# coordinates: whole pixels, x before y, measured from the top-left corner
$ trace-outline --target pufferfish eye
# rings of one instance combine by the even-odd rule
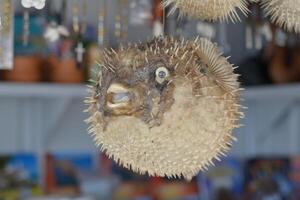
[[[169,70],[165,67],[159,67],[156,71],[156,82],[158,82],[160,84],[164,83],[168,78],[170,75]]]

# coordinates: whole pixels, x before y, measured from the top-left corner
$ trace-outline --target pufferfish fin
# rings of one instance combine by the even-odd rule
[[[240,86],[239,82],[237,81],[238,77],[238,74],[234,74],[234,69],[233,65],[229,63],[226,57],[222,56],[217,46],[218,45],[211,42],[211,41],[205,38],[201,38],[196,44],[200,46],[200,48],[195,48],[200,50],[199,51],[200,55],[201,53],[201,59],[203,59],[205,63],[208,67],[210,69],[208,69],[214,77],[218,85],[228,91],[236,91]]]

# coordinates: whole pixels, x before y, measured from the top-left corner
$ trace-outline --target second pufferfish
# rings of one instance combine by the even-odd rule
[[[261,3],[263,8],[268,16],[270,16],[271,21],[278,26],[283,28],[287,31],[291,32],[300,33],[300,0],[261,0]]]
[[[171,6],[171,13],[178,9],[181,16],[188,16],[197,19],[209,21],[233,21],[231,22],[240,21],[238,13],[239,11],[246,16],[249,11],[246,4],[255,2],[260,4],[264,10],[267,16],[270,17],[271,22],[284,29],[289,32],[300,33],[300,0],[164,0],[163,2],[164,7]]]
[[[219,160],[222,155],[227,152],[235,138],[232,134],[233,129],[239,126],[239,120],[242,115],[240,111],[239,98],[240,87],[233,66],[220,53],[216,45],[206,39],[199,39],[188,41],[181,41],[171,38],[156,38],[149,43],[132,45],[114,50],[105,50],[97,68],[95,68],[95,75],[90,88],[90,93],[85,102],[88,107],[86,111],[91,115],[86,121],[90,126],[89,131],[98,146],[111,158],[121,165],[135,172],[152,176],[183,177],[189,180],[200,171],[208,168],[215,159]]]
[[[212,21],[227,21],[229,20],[234,22],[241,20],[238,14],[238,10],[239,10],[246,15],[248,11],[247,6],[247,0],[164,0],[164,7],[171,5],[172,7],[171,13],[178,9],[180,14],[184,16],[189,16],[198,19]]]

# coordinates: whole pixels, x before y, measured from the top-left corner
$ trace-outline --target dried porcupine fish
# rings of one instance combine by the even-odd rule
[[[262,6],[266,12],[267,15],[270,16],[272,22],[288,31],[298,33],[300,33],[300,1],[298,0],[262,0],[261,2],[263,6]]]
[[[147,44],[130,45],[126,48],[121,47],[117,50],[104,50],[103,58],[99,63],[99,68],[95,70],[96,75],[90,88],[90,94],[86,101],[90,118],[86,120],[90,125],[89,131],[94,138],[96,144],[111,158],[121,165],[136,172],[152,176],[181,177],[190,179],[201,170],[205,170],[213,163],[214,159],[219,159],[230,147],[235,139],[232,135],[233,129],[239,126],[238,122],[241,115],[239,103],[239,93],[240,89],[237,76],[233,71],[233,65],[229,64],[226,58],[221,56],[215,44],[206,39],[198,39],[191,41],[178,41],[172,38],[157,38]]]
[[[199,19],[203,20],[214,21],[228,21],[229,18],[233,22],[241,20],[237,12],[239,9],[245,16],[248,12],[246,0],[164,0],[164,7],[172,5],[171,13],[178,9],[179,9],[179,13],[183,16],[188,16]]]

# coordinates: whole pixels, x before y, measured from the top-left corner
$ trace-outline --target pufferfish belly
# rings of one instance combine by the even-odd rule
[[[90,95],[86,100],[90,116],[87,122],[90,126],[89,131],[93,137],[96,144],[111,158],[124,167],[141,174],[147,174],[151,176],[192,178],[200,171],[205,170],[228,151],[235,139],[232,133],[233,129],[239,126],[238,122],[241,115],[239,101],[239,84],[237,80],[237,76],[233,71],[233,66],[229,64],[226,58],[222,57],[215,45],[206,39],[198,39],[191,41],[178,41],[172,38],[157,38],[149,43],[129,46],[125,48],[121,47],[117,50],[108,50],[104,52],[103,57],[99,64],[93,83],[90,87]]]

